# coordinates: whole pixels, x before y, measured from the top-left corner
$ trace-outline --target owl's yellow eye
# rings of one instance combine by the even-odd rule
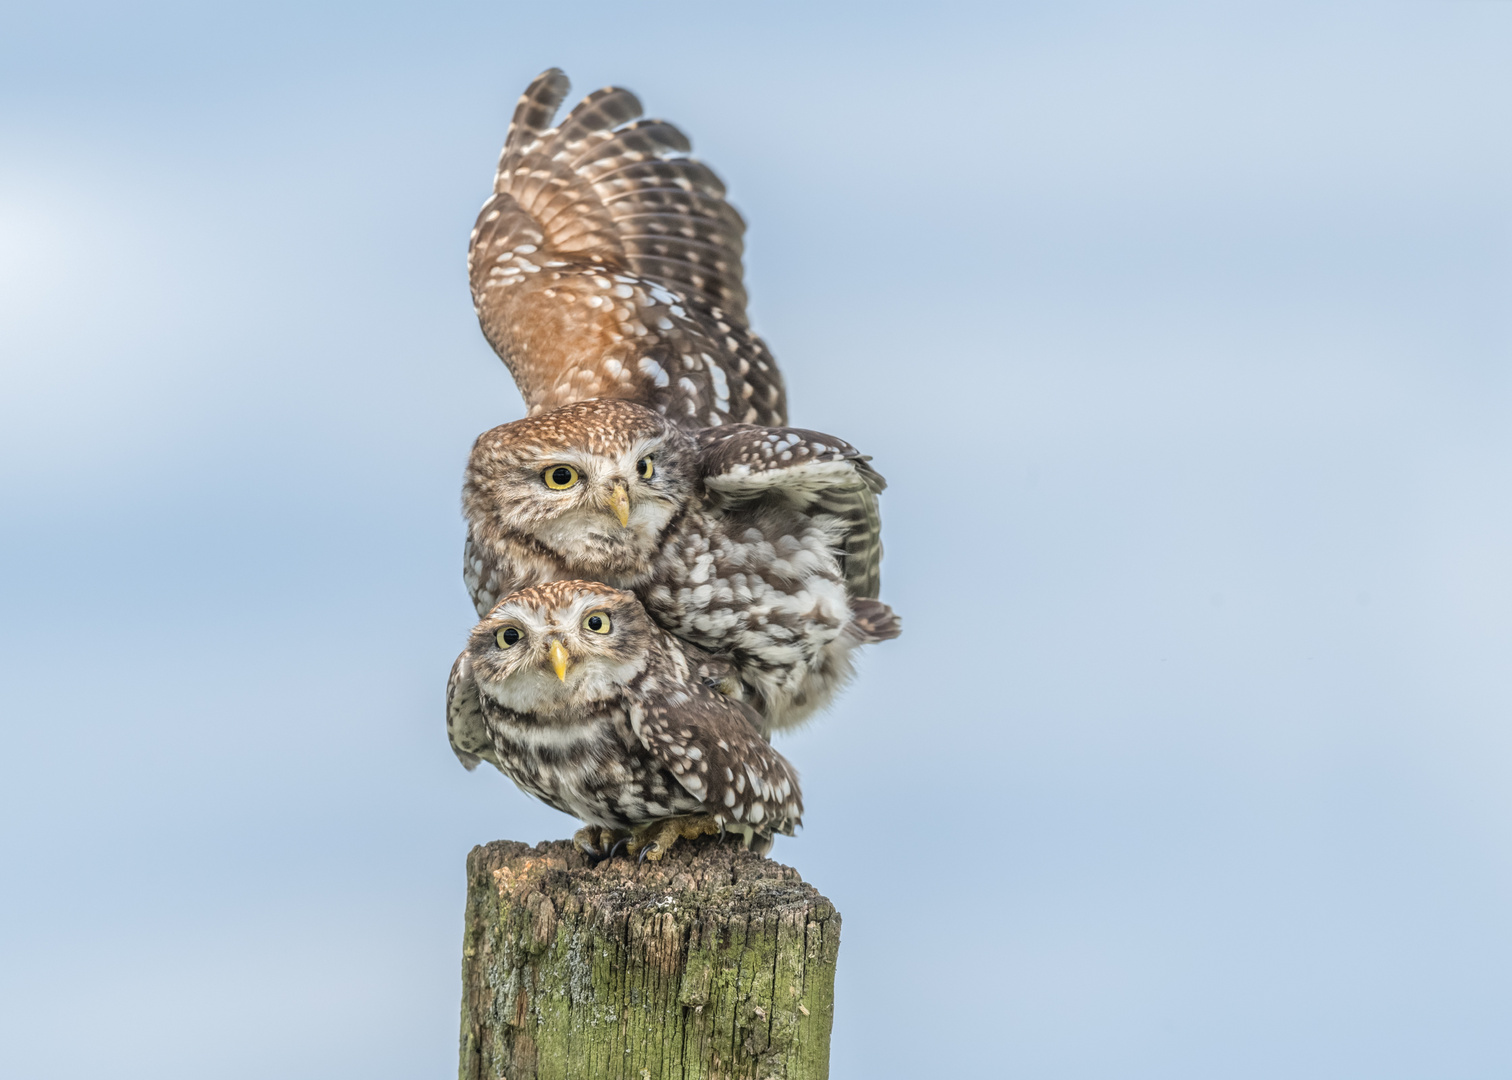
[[[518,642],[521,636],[519,630],[514,627],[505,627],[496,632],[496,642],[501,649],[508,649]]]
[[[573,467],[565,465],[554,465],[547,468],[543,474],[543,479],[547,486],[554,490],[563,490],[573,487],[579,481],[579,474]]]
[[[583,627],[597,634],[608,634],[611,629],[611,621],[607,612],[597,611],[589,614],[583,622]]]
[[[653,457],[648,455],[637,462],[636,469],[638,475],[643,479],[648,480],[653,477],[655,469]]]

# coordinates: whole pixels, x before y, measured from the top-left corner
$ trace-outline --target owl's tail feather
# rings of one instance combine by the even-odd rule
[[[873,643],[898,638],[901,633],[901,619],[888,605],[875,599],[853,598],[851,602],[852,618],[850,629],[857,634],[863,643]]]

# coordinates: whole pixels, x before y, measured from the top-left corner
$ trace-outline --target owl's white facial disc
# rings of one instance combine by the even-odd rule
[[[645,668],[648,619],[633,595],[611,592],[601,586],[571,595],[571,583],[555,583],[538,589],[568,594],[563,602],[544,604],[528,590],[503,601],[475,631],[469,651],[475,679],[482,693],[512,711],[545,719],[590,708],[622,693],[626,684]],[[604,634],[588,629],[584,624],[598,612],[609,629]],[[564,651],[565,678],[557,674],[553,645]],[[514,640],[506,644],[499,636],[512,629]]]
[[[594,571],[595,578],[632,576],[654,556],[663,532],[679,506],[678,492],[665,468],[657,475],[656,460],[666,457],[662,439],[640,440],[619,455],[590,455],[566,448],[540,466],[543,477],[556,461],[563,461],[578,471],[578,481],[566,491],[546,490],[545,505],[556,510],[528,523],[529,532],[535,540],[560,556],[568,567]],[[614,506],[620,498],[628,505],[628,522],[622,525]],[[651,478],[640,475],[650,461]]]
[[[591,402],[556,415],[519,421],[485,434],[475,447],[464,489],[464,507],[474,541],[494,545],[507,560],[525,560],[549,554],[558,576],[630,585],[649,572],[665,529],[696,488],[697,449],[686,435],[643,408],[625,403]],[[608,412],[608,419],[595,425],[570,422],[578,411]]]

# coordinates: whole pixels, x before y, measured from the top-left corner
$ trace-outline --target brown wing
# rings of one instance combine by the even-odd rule
[[[801,824],[802,798],[795,770],[758,732],[750,708],[698,683],[690,683],[630,706],[631,728],[644,746],[721,825],[737,829],[748,826],[762,833],[780,832],[791,836],[795,826]]]
[[[880,592],[881,527],[878,497],[887,482],[869,463],[870,459],[848,443],[833,436],[802,429],[741,425],[704,430],[696,434],[702,452],[700,462],[706,489],[727,509],[755,509],[773,499],[811,514],[828,513],[841,521],[843,532],[843,568],[850,597],[874,600]]]
[[[742,262],[744,222],[724,198],[724,186],[708,167],[687,156],[689,140],[670,123],[642,120],[637,97],[620,87],[590,93],[557,127],[548,127],[571,86],[564,73],[553,68],[535,79],[516,107],[495,180],[494,194],[481,210],[469,247],[469,273],[474,303],[486,338],[506,362],[532,413],[599,396],[639,401],[690,427],[736,422],[783,424],[786,402],[781,375],[768,350],[748,328]]]
[[[448,737],[455,754],[468,770],[475,769],[480,759],[498,765],[491,737],[489,736],[476,683],[472,675],[467,653],[464,651],[454,663],[448,680],[446,713]]]

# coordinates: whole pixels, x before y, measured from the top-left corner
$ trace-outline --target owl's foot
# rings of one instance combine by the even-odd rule
[[[719,835],[722,841],[727,834],[737,838],[744,848],[764,857],[769,853],[773,845],[773,837],[769,834],[757,834],[749,824],[733,824],[725,823],[720,825]]]
[[[650,826],[636,834],[629,843],[628,852],[642,862],[646,860],[659,861],[668,850],[680,839],[692,839],[706,835],[718,835],[721,830],[712,817],[706,814],[686,817],[672,818]]]
[[[574,832],[573,841],[581,850],[591,858],[598,861],[608,858],[614,853],[614,848],[618,846],[617,841],[624,839],[622,832],[596,826],[586,826]]]

